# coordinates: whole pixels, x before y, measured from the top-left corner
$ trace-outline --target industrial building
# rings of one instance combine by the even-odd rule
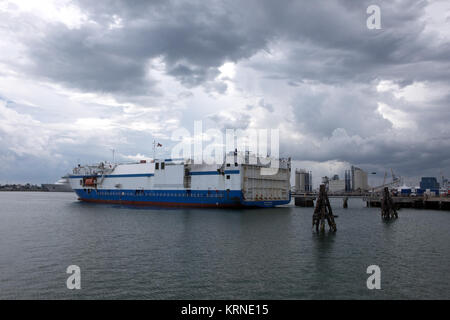
[[[311,171],[308,172],[304,169],[296,169],[295,174],[295,188],[297,192],[311,192],[312,190],[312,175]]]
[[[367,172],[366,172],[361,169],[357,167],[352,166],[351,169],[352,189],[354,191],[366,191],[369,189],[368,182],[368,177]]]
[[[440,186],[440,185],[435,177],[422,177],[420,183],[420,189],[425,190],[429,189],[430,190],[439,190]]]
[[[331,192],[342,192],[346,190],[346,184],[345,180],[341,180],[338,175],[334,175],[332,179],[328,181],[328,190]]]
[[[349,170],[345,170],[345,190],[346,192],[350,192],[352,190],[351,185],[351,171]]]

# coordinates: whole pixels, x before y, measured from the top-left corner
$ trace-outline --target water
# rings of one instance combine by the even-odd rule
[[[332,200],[332,205],[337,216],[338,233],[315,234],[311,229],[312,208],[287,207],[268,209],[231,210],[219,209],[149,209],[82,203],[71,193],[0,192],[0,299],[261,299],[450,299],[450,212],[442,211],[403,209],[399,211],[399,219],[388,223],[381,221],[378,208],[364,208],[361,200],[353,199],[349,202],[349,209],[341,209],[341,200]],[[81,290],[67,290],[66,285],[66,267],[73,264],[81,267]],[[368,290],[366,268],[373,263],[381,267],[381,290]]]

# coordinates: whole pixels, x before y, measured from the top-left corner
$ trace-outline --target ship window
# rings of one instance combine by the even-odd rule
[[[159,164],[157,161],[155,164],[155,170],[159,170]]]
[[[236,168],[238,165],[238,163],[236,161],[235,164]]]
[[[228,167],[230,167],[230,164],[228,163],[225,165]]]
[[[163,161],[161,164],[161,170],[164,170],[165,168],[165,164]]]
[[[82,180],[80,180],[80,185],[82,185]]]
[[[227,174],[226,179],[230,179],[230,175],[228,175]]]

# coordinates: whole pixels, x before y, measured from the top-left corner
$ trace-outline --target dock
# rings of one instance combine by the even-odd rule
[[[414,197],[409,197],[395,196],[397,197],[392,197],[392,199],[397,208],[406,208],[427,209],[446,210],[450,210],[450,197],[428,197],[424,196]],[[368,196],[362,198],[363,201],[366,202],[367,207],[381,207],[381,196],[376,196]]]
[[[450,197],[446,196],[437,197],[421,196],[417,196],[413,197],[409,196],[393,196],[392,199],[397,208],[433,209],[438,210],[450,210]],[[328,194],[328,198],[339,198],[343,199],[343,206],[345,206],[345,199],[356,198],[360,199],[365,203],[367,207],[381,207],[381,203],[382,197],[381,193],[372,194],[366,193],[339,193],[335,194]],[[313,207],[318,195],[315,193],[293,193],[292,196],[294,199],[294,205],[301,207]]]

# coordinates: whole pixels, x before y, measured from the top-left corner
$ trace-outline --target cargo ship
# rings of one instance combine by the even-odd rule
[[[63,177],[54,183],[52,184],[42,184],[42,188],[47,191],[52,192],[71,192],[73,191],[70,184],[68,176],[63,176]]]
[[[73,173],[69,175],[70,185],[81,201],[133,205],[189,207],[273,207],[291,202],[290,185],[291,159],[277,159],[278,164],[276,169],[262,163],[267,163],[267,158],[262,162],[261,157],[253,156],[247,153],[240,157],[235,151],[232,156],[224,157],[223,163],[215,164],[197,164],[191,159],[167,159],[141,160],[137,162],[120,164],[103,162],[93,165],[79,165],[73,169]]]

